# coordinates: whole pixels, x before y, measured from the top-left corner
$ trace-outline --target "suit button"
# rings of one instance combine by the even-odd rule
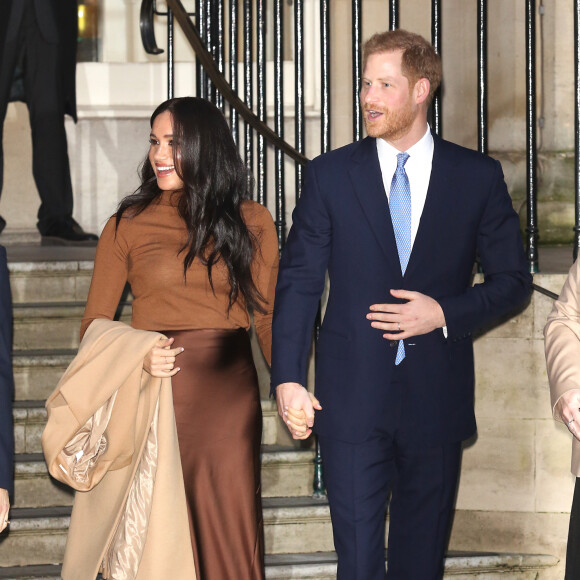
[[[397,346],[398,342],[399,341],[392,340],[389,342],[389,346],[392,347],[393,347]]]

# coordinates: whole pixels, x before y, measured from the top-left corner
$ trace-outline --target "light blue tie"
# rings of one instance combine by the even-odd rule
[[[409,180],[405,171],[404,166],[409,157],[409,153],[399,153],[397,156],[397,167],[392,179],[389,200],[389,206],[401,267],[402,273],[404,276],[411,252],[411,196]],[[405,350],[403,341],[399,340],[395,363],[397,366],[405,357]]]

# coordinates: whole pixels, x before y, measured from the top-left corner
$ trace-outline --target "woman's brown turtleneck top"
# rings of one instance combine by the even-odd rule
[[[138,216],[122,218],[116,229],[114,216],[110,218],[101,235],[96,252],[94,271],[81,328],[81,338],[92,320],[99,318],[113,319],[125,284],[129,282],[134,297],[132,305],[132,327],[146,330],[223,329],[250,328],[250,316],[242,300],[238,299],[228,312],[228,298],[230,289],[226,267],[220,262],[212,268],[213,292],[209,283],[207,267],[195,258],[184,279],[183,260],[186,252],[180,252],[187,239],[187,229],[176,208],[176,194],[165,192]],[[265,299],[265,313],[254,312],[254,324],[263,353],[270,363],[271,345],[271,325],[278,265],[278,242],[272,217],[266,208],[253,201],[244,201],[241,206],[242,217],[256,240],[256,251],[252,267],[253,280],[259,292]]]

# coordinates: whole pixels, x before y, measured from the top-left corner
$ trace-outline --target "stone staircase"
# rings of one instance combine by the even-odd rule
[[[50,478],[41,453],[40,438],[46,419],[44,403],[78,348],[78,327],[91,278],[93,249],[59,249],[57,255],[51,255],[46,248],[13,246],[8,248],[14,307],[14,368],[15,384],[14,423],[16,446],[15,493],[10,530],[0,536],[0,578],[13,579],[31,578],[35,580],[59,578],[73,496],[70,490]],[[311,498],[314,453],[311,448],[292,444],[278,420],[274,403],[269,400],[262,400],[264,420],[262,470],[267,567],[267,578],[324,580],[336,577],[336,563],[333,547],[330,517],[327,502]],[[558,558],[544,555],[451,553],[446,564],[446,577],[493,580],[508,577],[522,579],[543,578],[542,571],[555,565]],[[129,320],[130,305],[126,305],[121,320]]]

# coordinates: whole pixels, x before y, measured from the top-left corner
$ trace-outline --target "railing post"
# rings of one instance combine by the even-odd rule
[[[399,0],[389,0],[390,9],[389,14],[389,26],[390,30],[394,30],[399,28]]]
[[[253,110],[253,70],[252,53],[253,19],[252,0],[244,0],[243,7],[244,34],[243,39],[244,65],[245,103],[249,109]],[[245,127],[245,137],[244,141],[245,157],[245,162],[249,171],[253,173],[253,133],[250,125],[246,122]]]
[[[482,153],[487,154],[488,143],[487,110],[487,0],[478,0],[478,110],[479,114],[478,119],[478,150]]]
[[[237,93],[238,87],[238,0],[230,0],[229,4],[230,14],[229,54],[230,64],[230,85],[233,91]],[[239,145],[239,122],[238,115],[233,106],[230,104],[230,125],[233,139],[235,143]]]
[[[362,23],[361,0],[352,0],[352,45],[353,65],[352,74],[353,96],[353,139],[356,141],[361,139],[362,133],[362,119],[360,99],[359,95],[362,72],[361,68],[362,64],[361,54],[362,38]]]
[[[431,29],[432,43],[437,54],[441,55],[441,44],[442,40],[441,29],[441,0],[432,0]],[[441,136],[442,134],[441,87],[439,87],[434,97],[432,107],[432,111],[433,129],[437,135]]]
[[[321,153],[327,153],[330,149],[330,140],[331,136],[330,129],[330,25],[329,0],[320,0],[321,44]],[[316,499],[322,499],[326,497],[325,486],[323,476],[322,462],[318,438],[316,438],[316,455],[314,461],[313,496]],[[315,323],[314,336],[316,345],[318,340],[318,336],[321,323],[321,309],[319,305]]]
[[[257,100],[258,115],[259,119],[262,123],[266,123],[266,17],[265,0],[257,0],[257,77],[257,87],[258,91]],[[258,158],[257,181],[257,199],[261,204],[266,205],[267,201],[266,180],[267,159],[266,154],[266,141],[262,134],[258,134],[258,138],[257,152]]]
[[[203,67],[197,54],[196,55],[196,94],[201,98],[207,99],[207,76]],[[196,0],[196,8],[195,12],[196,16],[196,27],[199,35],[202,41],[206,42],[205,15],[204,0]]]
[[[527,105],[527,223],[526,231],[527,241],[527,256],[530,272],[535,273],[539,271],[537,248],[538,237],[537,218],[537,193],[536,164],[537,160],[536,141],[536,79],[535,58],[536,4],[535,0],[526,0],[526,61],[527,77],[526,81]]]
[[[221,0],[218,2],[213,3],[215,12],[213,20],[214,24],[213,28],[214,52],[219,69],[222,74],[224,73],[225,54],[224,45],[224,12],[223,5],[225,0]],[[216,97],[215,102],[219,109],[224,113],[224,101],[223,96],[214,85],[214,88]]]
[[[283,4],[282,0],[274,0],[274,95],[275,132],[282,138],[284,134],[283,103],[284,86],[283,63]],[[285,216],[284,181],[284,156],[282,151],[277,148],[275,152],[275,180],[276,202],[276,223],[279,245],[281,251],[285,242],[286,229]]]
[[[321,43],[321,153],[329,152],[330,146],[330,21],[329,8],[330,0],[320,0]]]
[[[305,149],[304,142],[305,123],[304,114],[304,88],[303,84],[304,76],[304,50],[303,27],[303,0],[294,0],[294,37],[295,41],[294,46],[295,76],[295,147],[299,152],[303,154]],[[299,163],[295,161],[296,198],[300,197],[303,183],[303,166]]]
[[[172,10],[168,7],[167,12],[167,53],[168,57],[167,64],[167,89],[168,99],[173,98],[174,94],[174,18]]]

